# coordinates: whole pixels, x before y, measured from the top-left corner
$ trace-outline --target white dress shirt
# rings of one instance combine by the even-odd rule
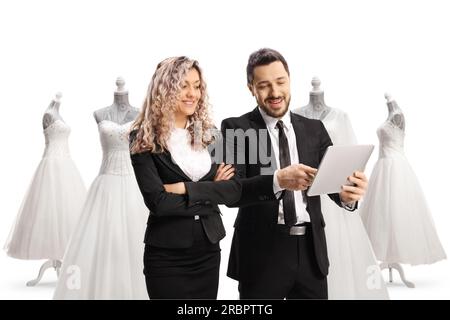
[[[168,141],[168,149],[172,157],[172,161],[178,165],[181,169],[192,181],[197,182],[211,170],[211,157],[206,147],[199,150],[194,150],[191,145],[189,133],[187,129],[178,128],[174,128]]]
[[[276,125],[279,120],[282,120],[285,132],[288,142],[291,164],[298,164],[299,160],[296,136],[291,121],[290,110],[280,119],[269,116],[259,106],[258,108],[266,124],[267,129],[268,129],[273,151],[275,156],[277,170],[280,169],[279,150],[279,134]],[[297,224],[304,222],[310,222],[310,216],[306,209],[306,205],[301,191],[294,191],[294,197],[297,220]],[[279,200],[279,205],[278,224],[284,224],[283,202]],[[273,183],[274,192],[275,196],[283,190],[279,185],[276,175],[276,171],[275,171]]]

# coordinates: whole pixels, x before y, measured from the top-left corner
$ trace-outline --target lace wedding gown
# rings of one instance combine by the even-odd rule
[[[379,158],[373,169],[364,201],[361,207],[360,212],[378,260],[388,263],[402,263],[414,265],[423,264],[430,264],[446,258],[446,256],[435,229],[434,223],[419,182],[404,153],[403,147],[405,134],[404,130],[388,120],[378,128],[377,133],[380,142],[379,151]]]

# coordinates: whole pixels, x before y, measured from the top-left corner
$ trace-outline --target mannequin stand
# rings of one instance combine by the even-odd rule
[[[392,269],[393,269],[397,270],[403,283],[409,288],[415,288],[415,284],[405,279],[404,271],[400,264],[396,263],[382,263],[380,264],[380,268],[381,270],[385,269],[389,269],[389,282],[392,283],[393,281]]]
[[[35,286],[41,280],[43,275],[46,270],[53,267],[54,268],[56,272],[58,277],[59,277],[60,269],[61,265],[61,261],[57,260],[47,260],[41,267],[39,271],[38,277],[35,279],[27,282],[26,286]]]

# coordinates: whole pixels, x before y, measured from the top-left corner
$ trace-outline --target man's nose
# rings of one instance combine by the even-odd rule
[[[281,92],[277,89],[279,88],[273,87],[272,88],[270,94],[271,97],[275,98],[279,97],[280,93]]]

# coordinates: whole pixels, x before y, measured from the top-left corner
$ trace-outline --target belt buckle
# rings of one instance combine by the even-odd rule
[[[306,231],[306,227],[304,226],[292,226],[291,228],[290,226],[289,233],[291,235],[305,235]]]

